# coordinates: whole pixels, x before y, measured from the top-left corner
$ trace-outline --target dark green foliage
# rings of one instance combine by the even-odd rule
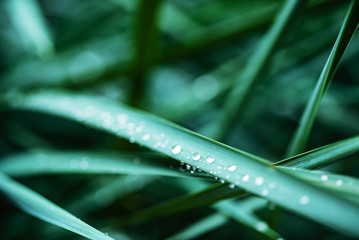
[[[185,1],[177,0],[132,1],[116,0],[100,1],[96,0],[80,1],[7,0],[0,3],[0,101],[0,235],[2,239],[191,239],[352,239],[359,238],[359,190],[358,169],[359,96],[358,79],[359,41],[356,32],[359,19],[359,1],[319,0],[256,1],[214,0]]]

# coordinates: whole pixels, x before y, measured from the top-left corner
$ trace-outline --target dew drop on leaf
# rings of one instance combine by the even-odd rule
[[[145,135],[144,134],[142,138],[145,142],[146,141],[150,139],[150,134],[146,134]]]
[[[264,180],[262,177],[257,177],[255,180],[255,184],[259,186],[263,184]]]
[[[197,153],[193,153],[192,158],[192,159],[196,161],[200,159],[201,157],[201,155],[200,154],[196,152]]]
[[[263,189],[261,193],[262,196],[267,196],[269,193],[268,189]]]
[[[327,181],[328,180],[328,176],[326,175],[322,175],[321,178],[322,181]]]
[[[172,153],[176,155],[180,153],[181,151],[181,146],[179,145],[173,145],[172,149]]]
[[[232,165],[227,168],[228,170],[228,171],[232,172],[236,170],[237,166],[236,165]]]
[[[339,186],[341,186],[343,183],[343,181],[339,179],[339,180],[336,181],[336,185]]]
[[[249,175],[244,175],[242,179],[243,182],[247,182],[249,179]]]
[[[256,229],[259,231],[265,231],[268,227],[268,225],[264,222],[260,221],[262,222],[258,222],[256,226]]]
[[[214,157],[210,155],[208,155],[206,159],[207,163],[213,163],[214,161]]]
[[[305,205],[309,203],[309,197],[307,195],[303,195],[300,199],[299,201],[301,205]]]

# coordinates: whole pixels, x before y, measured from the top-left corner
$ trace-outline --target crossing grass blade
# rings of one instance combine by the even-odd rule
[[[275,22],[267,34],[263,39],[259,46],[252,55],[247,64],[243,72],[235,83],[235,85],[228,95],[225,102],[224,110],[218,121],[218,125],[213,135],[215,139],[222,139],[227,134],[235,119],[239,114],[244,112],[243,108],[248,100],[250,94],[260,79],[260,76],[268,65],[271,58],[283,37],[286,31],[297,15],[306,5],[308,1],[288,0],[285,5],[281,10]]]
[[[301,180],[273,167],[268,161],[222,144],[197,134],[170,122],[104,98],[81,94],[74,94],[57,91],[41,91],[29,94],[15,93],[8,95],[3,99],[8,107],[25,110],[36,111],[54,115],[80,122],[88,126],[94,127],[130,140],[153,150],[167,155],[173,158],[212,174],[238,186],[251,193],[261,196],[266,188],[267,193],[265,197],[271,201],[291,211],[314,220],[351,236],[359,236],[359,231],[355,226],[359,219],[359,210],[358,206],[324,190],[306,183]],[[323,211],[322,206],[324,201],[327,207],[333,211]]]
[[[324,67],[319,78],[315,88],[306,106],[301,118],[298,126],[289,144],[286,155],[288,157],[296,155],[302,152],[305,148],[314,122],[321,101],[332,80],[342,58],[359,24],[359,15],[357,14],[359,10],[359,1],[354,0],[350,6],[340,31],[336,41]]]
[[[216,213],[203,218],[199,221],[198,221],[168,238],[166,240],[170,240],[193,239],[198,237],[205,233],[217,228],[226,223],[227,219],[226,217],[220,214]]]
[[[35,192],[23,185],[13,180],[4,174],[0,172],[0,191],[7,196],[20,208],[27,213],[49,223],[53,224],[73,232],[90,239],[99,240],[111,240],[112,238],[92,227],[69,213]]]
[[[350,138],[327,145],[304,153],[285,159],[275,163],[275,165],[292,167],[308,169],[317,169],[327,165],[341,158],[356,152],[359,151],[359,135],[354,137]]]

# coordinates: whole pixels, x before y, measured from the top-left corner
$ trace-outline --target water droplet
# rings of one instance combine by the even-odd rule
[[[187,164],[186,167],[187,170],[190,170],[191,168],[191,166]]]
[[[267,196],[269,193],[268,189],[263,189],[261,193],[262,195],[263,196]]]
[[[250,178],[249,175],[244,175],[242,179],[243,182],[247,182],[249,179]]]
[[[256,228],[258,231],[265,231],[268,227],[268,225],[264,222],[261,221],[257,223]]]
[[[124,127],[124,126],[126,123],[128,119],[128,116],[125,114],[121,114],[117,116],[117,120],[118,124]]]
[[[308,196],[307,195],[303,195],[300,199],[300,201],[299,199],[300,204],[304,205],[308,204],[310,200]]]
[[[179,145],[173,145],[172,149],[172,153],[176,155],[180,153],[181,151],[181,146]]]
[[[196,161],[200,159],[201,157],[201,155],[200,154],[196,152],[197,153],[193,153],[192,158],[192,159]]]
[[[343,181],[341,180],[337,180],[336,183],[337,186],[341,186],[343,183]]]
[[[138,126],[138,128],[137,126],[135,130],[136,132],[137,133],[141,133],[142,131],[142,127]]]
[[[83,169],[87,169],[89,167],[88,158],[87,157],[83,157],[80,162],[80,168]]]
[[[259,186],[263,184],[264,180],[262,177],[257,177],[255,180],[255,184]]]
[[[237,166],[236,165],[232,165],[227,168],[228,170],[228,171],[232,172],[236,170]]]
[[[150,134],[146,134],[145,135],[144,134],[142,138],[145,142],[146,141],[150,139]]]
[[[129,139],[130,143],[135,143],[135,141],[136,141],[134,137],[132,137]]]
[[[234,189],[235,188],[235,184],[232,183],[228,185],[230,189]]]
[[[224,179],[220,179],[220,181],[222,184],[226,182],[225,181]]]
[[[322,175],[321,178],[322,181],[327,181],[328,180],[328,176],[326,175]]]
[[[210,155],[208,155],[206,159],[207,163],[209,163],[209,164],[214,162],[214,157]]]

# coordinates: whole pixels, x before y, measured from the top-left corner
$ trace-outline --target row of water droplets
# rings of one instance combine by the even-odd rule
[[[108,111],[102,111],[91,105],[89,105],[84,108],[76,111],[76,116],[77,120],[82,121],[91,122],[119,135],[122,136],[128,137],[131,143],[136,143],[142,144],[155,149],[160,148],[164,149],[160,152],[167,152],[167,147],[170,146],[170,152],[175,155],[182,155],[188,160],[192,160],[191,164],[193,167],[191,172],[193,172],[197,169],[200,169],[200,165],[205,166],[199,163],[203,162],[209,165],[214,165],[215,161],[215,157],[209,154],[207,155],[203,155],[198,152],[193,152],[185,151],[180,144],[173,144],[166,138],[164,133],[156,134],[146,129],[146,123],[143,121],[131,121],[127,114],[122,113],[115,115],[115,116]],[[217,170],[210,170],[209,173],[215,176],[218,174],[223,175],[222,171],[226,171],[225,179],[231,179],[234,184],[230,184],[231,189],[240,184],[240,182],[245,183],[251,182],[251,177],[247,174],[242,175],[236,174],[232,176],[230,173],[236,171],[238,166],[232,165],[225,167],[217,164]],[[265,184],[264,178],[259,176],[254,178],[252,181],[257,186],[261,187],[261,196],[267,196],[270,192],[270,190],[275,188],[275,184],[271,183]],[[299,203],[304,205],[309,203],[309,198],[306,194],[299,199]],[[227,180],[221,179],[222,183]]]
[[[264,178],[260,176],[252,178],[249,174],[235,174],[234,177],[236,179],[234,183],[230,183],[229,186],[231,189],[242,184],[240,182],[244,183],[248,183],[252,181],[256,186],[261,187],[261,191],[260,194],[265,197],[270,193],[270,190],[272,190],[276,187],[275,183],[271,182],[266,185]],[[198,152],[193,152],[189,158],[189,156],[185,157],[188,159],[192,159],[193,161],[192,165],[195,165],[195,162],[204,162],[210,165],[215,162],[215,157],[211,155],[207,155],[203,156]],[[223,170],[228,172],[224,179],[220,179],[220,182],[225,183],[225,181],[231,177],[230,173],[237,171],[237,165],[230,165],[227,167],[222,167],[221,165],[217,165],[217,171],[210,170],[209,174],[214,175],[221,174]],[[182,154],[183,150],[180,144],[174,144],[171,149],[172,154],[177,155]],[[299,198],[299,202],[302,206],[308,204],[310,200],[309,196],[303,195]],[[186,165],[187,170],[191,170],[191,165]],[[327,180],[327,176],[322,176],[323,181]],[[342,184],[341,180],[338,180],[337,185]],[[193,169],[191,172],[193,173]],[[196,167],[199,168],[199,166]],[[219,178],[215,177],[217,179]]]

